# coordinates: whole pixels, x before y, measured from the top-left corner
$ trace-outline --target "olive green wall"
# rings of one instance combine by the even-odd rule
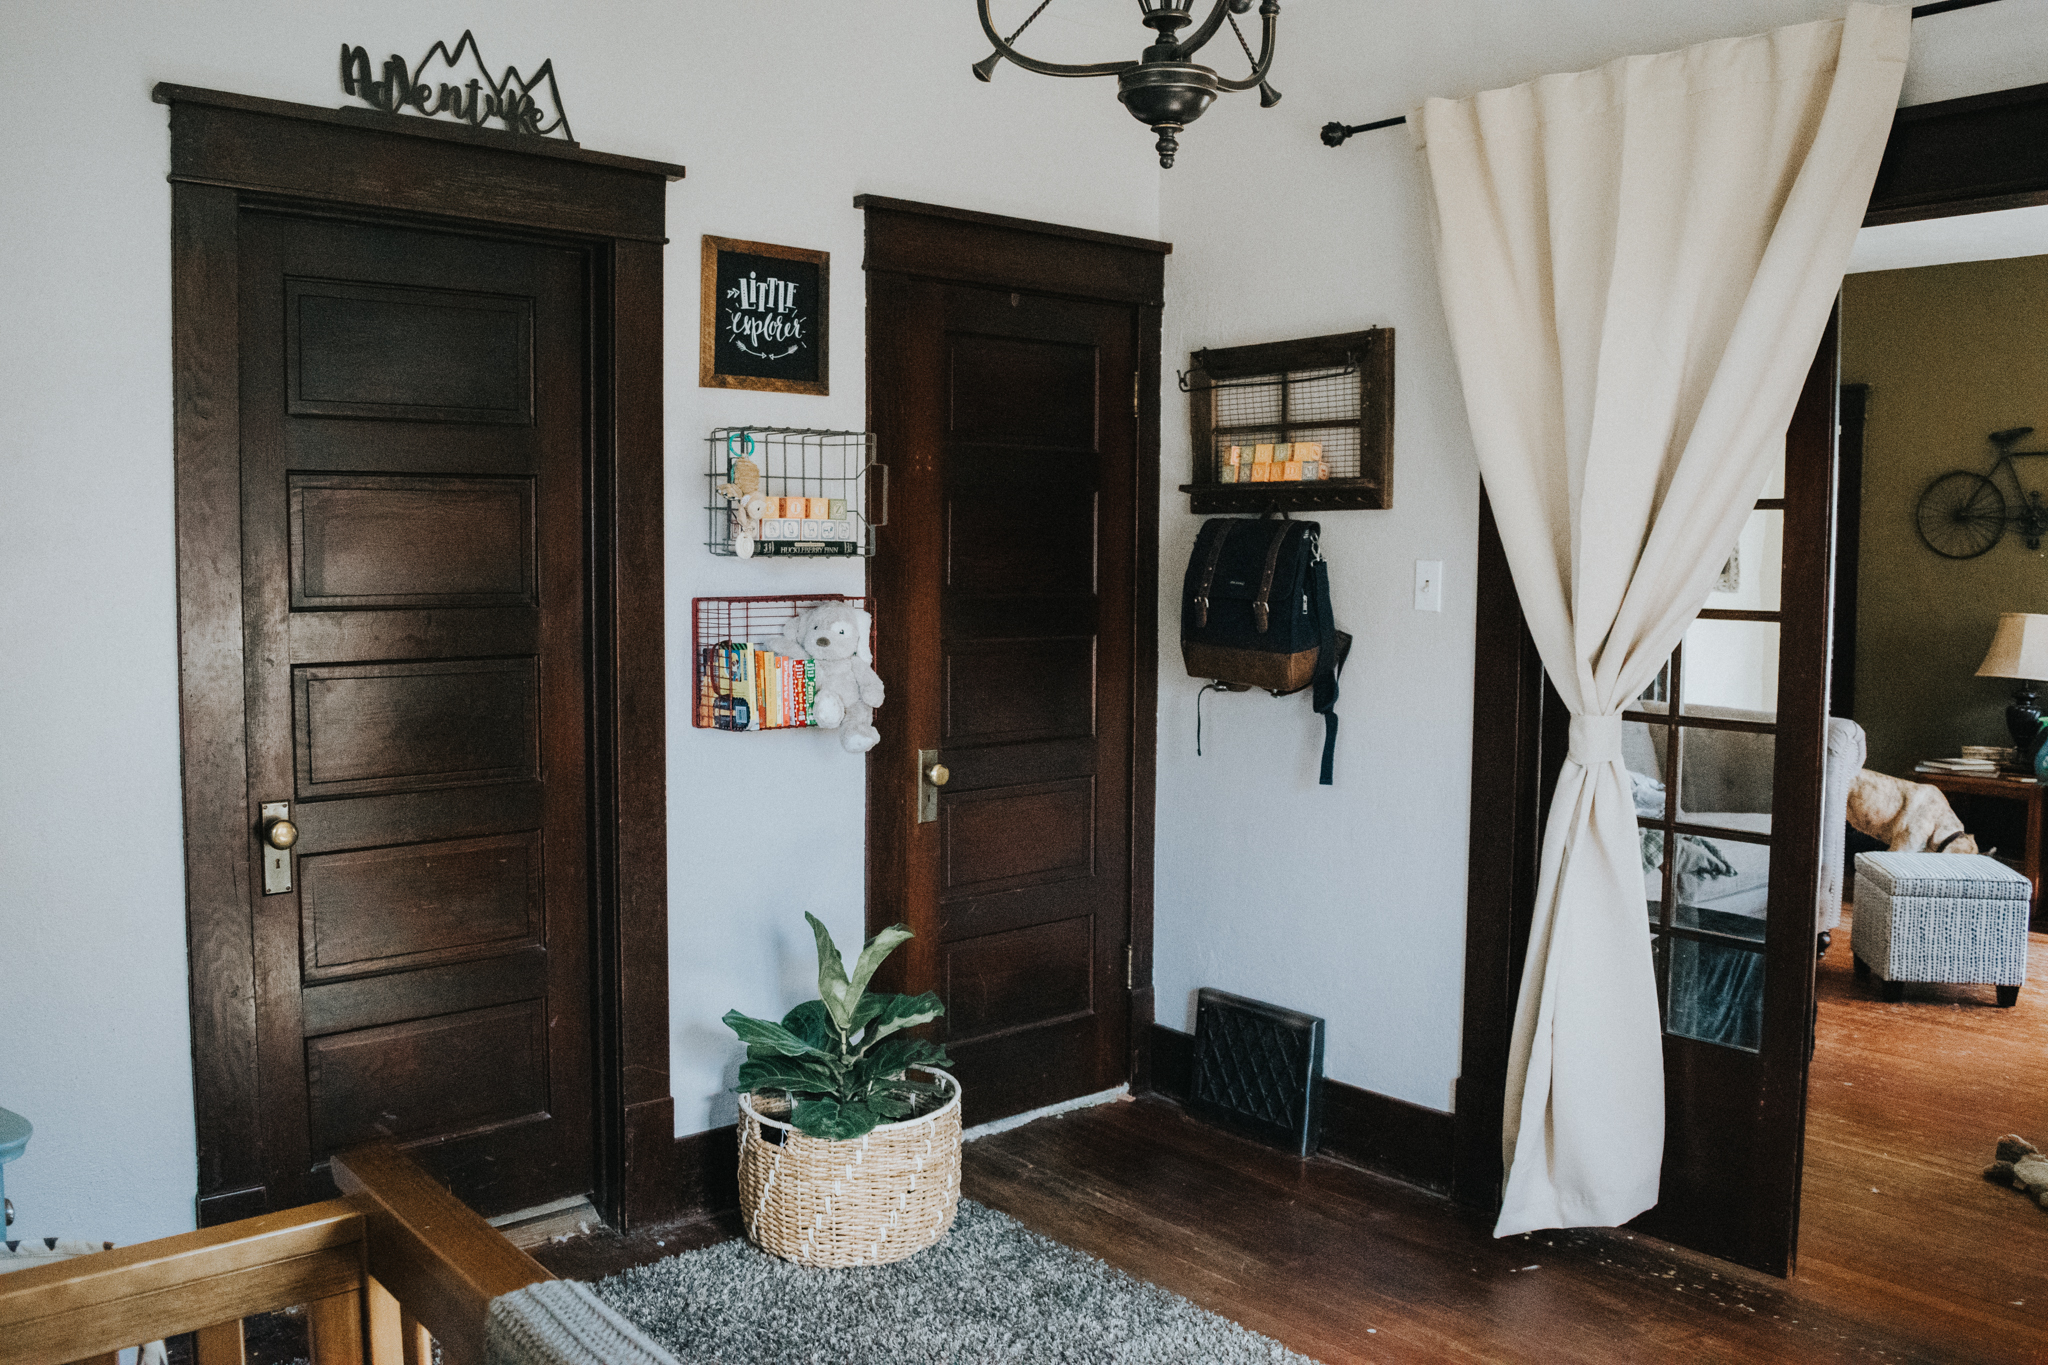
[[[1912,510],[1933,477],[1950,469],[1988,470],[1993,454],[1987,432],[2028,424],[2039,429],[2020,449],[2048,449],[2048,256],[1856,274],[1844,281],[1843,381],[1869,385],[1862,506],[1854,717],[1868,733],[1871,769],[1904,775],[1919,758],[1956,754],[1961,744],[2009,744],[2002,712],[2013,683],[1975,677],[2001,611],[2048,612],[2048,549],[2031,552],[2011,529],[1987,554],[1963,562],[1938,557],[1916,535]],[[2048,459],[2017,462],[2022,477],[2048,495]]]

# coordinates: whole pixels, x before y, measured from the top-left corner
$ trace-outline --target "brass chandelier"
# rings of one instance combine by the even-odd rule
[[[1263,42],[1255,59],[1235,17],[1250,10],[1254,0],[1216,0],[1207,18],[1182,41],[1175,35],[1193,21],[1194,0],[1138,0],[1143,22],[1156,36],[1138,60],[1075,65],[1043,62],[1022,55],[1012,45],[1052,0],[1044,0],[1007,40],[992,25],[988,0],[977,0],[980,23],[996,50],[972,68],[977,78],[987,83],[1004,58],[1031,72],[1060,77],[1116,76],[1120,100],[1131,114],[1156,132],[1160,166],[1171,168],[1178,147],[1177,134],[1209,107],[1219,92],[1260,88],[1262,108],[1274,105],[1281,97],[1266,80],[1273,56],[1280,5],[1278,0],[1259,0]],[[1228,23],[1253,68],[1249,76],[1234,81],[1190,60]]]

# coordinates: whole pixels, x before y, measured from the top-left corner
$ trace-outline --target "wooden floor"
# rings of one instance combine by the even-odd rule
[[[1623,1231],[1542,1233],[1496,1241],[1487,1227],[1429,1193],[1332,1159],[1298,1162],[1198,1123],[1169,1101],[1145,1097],[1041,1121],[967,1146],[962,1191],[1044,1232],[1331,1364],[1358,1362],[1924,1361],[2048,1363],[2048,1213],[1980,1177],[1996,1135],[2016,1129],[2048,1147],[2048,936],[2033,938],[2032,981],[2013,1010],[1996,1009],[1989,988],[1914,987],[1903,1005],[1883,1006],[1871,984],[1851,980],[1846,925],[1822,970],[1820,1025],[1814,1066],[1800,1270],[1790,1282],[1753,1274]],[[559,1273],[587,1277],[736,1235],[732,1220],[556,1244],[536,1253]]]
[[[1873,980],[1853,977],[1846,920],[1821,968],[1819,1027],[1811,1074],[1797,1287],[1827,1302],[1846,1304],[1881,1296],[1895,1320],[1922,1334],[1945,1333],[1957,1359],[2048,1361],[2048,1212],[1980,1176],[1999,1134],[2015,1131],[2048,1149],[2048,933],[2030,935],[2029,982],[2012,1009],[1997,1008],[1991,986],[1908,986],[1903,1004],[1882,1004]]]

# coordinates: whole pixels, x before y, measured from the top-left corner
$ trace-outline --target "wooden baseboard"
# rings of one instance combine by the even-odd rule
[[[1449,1194],[1453,1184],[1455,1145],[1455,1116],[1328,1078],[1322,1082],[1319,1151],[1436,1191]],[[1194,1035],[1154,1023],[1149,1038],[1150,1090],[1185,1103],[1192,1091]]]
[[[634,1230],[684,1217],[677,1202],[679,1154],[674,1134],[673,1098],[665,1097],[629,1106],[625,1112],[625,1168],[620,1231]]]
[[[737,1125],[728,1125],[674,1139],[673,1168],[678,1220],[692,1220],[739,1210]]]

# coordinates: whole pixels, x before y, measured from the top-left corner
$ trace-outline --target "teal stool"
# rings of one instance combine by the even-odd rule
[[[29,1121],[13,1112],[0,1107],[0,1210],[4,1210],[5,1224],[11,1225],[14,1220],[14,1212],[10,1201],[5,1199],[5,1165],[23,1154],[33,1129]]]

